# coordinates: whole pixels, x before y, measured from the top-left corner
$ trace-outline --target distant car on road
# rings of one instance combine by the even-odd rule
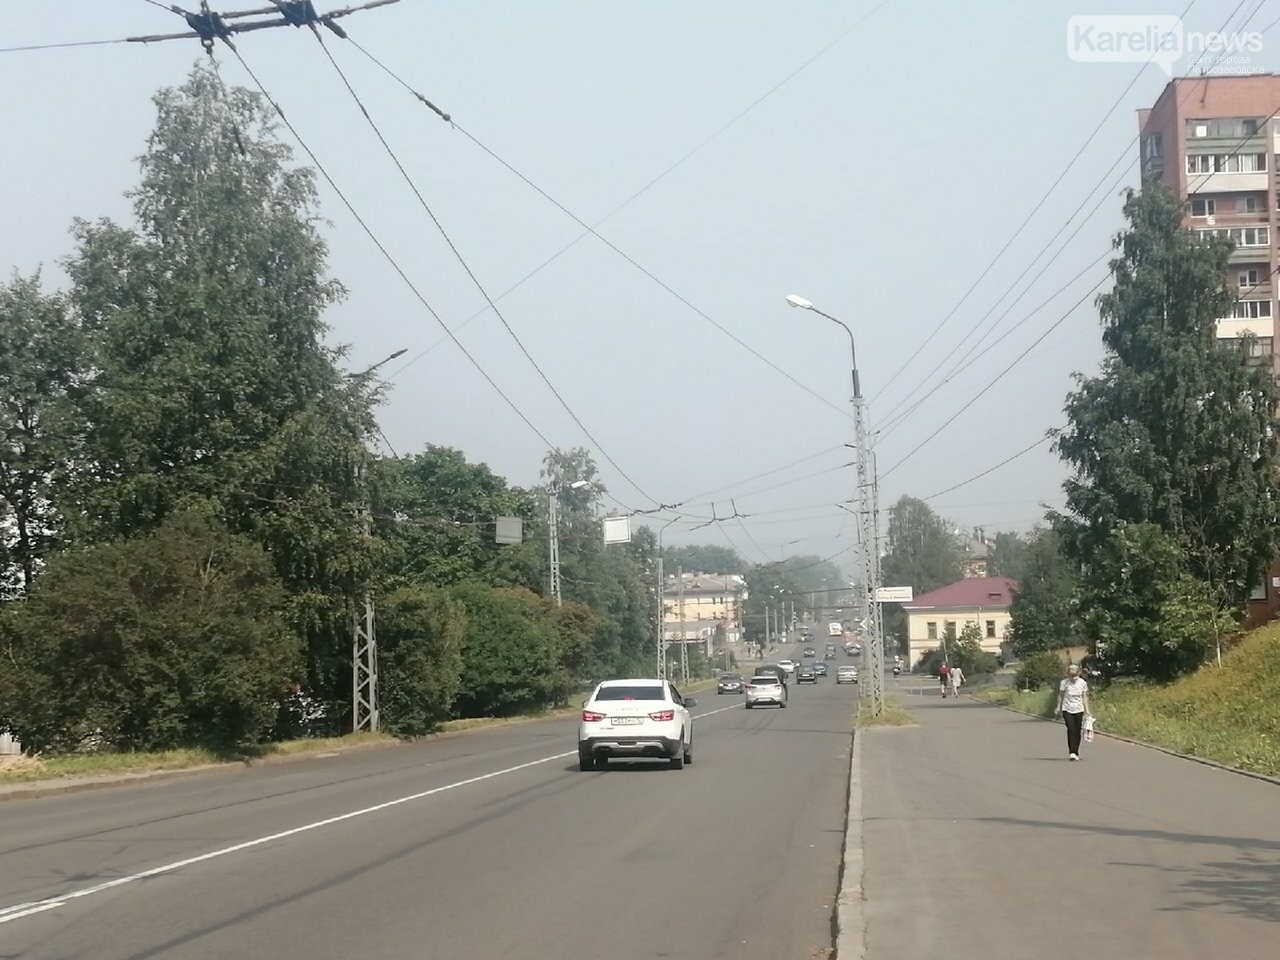
[[[735,674],[723,674],[719,679],[717,685],[717,694],[734,693],[740,693],[743,689],[744,681],[742,677]]]
[[[788,675],[794,674],[796,670],[796,665],[795,661],[788,659],[779,660],[778,665],[786,671]]]
[[[818,661],[813,664],[815,673],[819,676],[826,676],[828,673],[828,667],[826,663],[822,661]]]
[[[653,757],[666,759],[673,769],[681,769],[693,760],[693,721],[688,708],[697,704],[694,698],[683,698],[672,684],[652,679],[622,679],[601,682],[583,705],[578,737],[579,767],[584,771],[605,767],[611,757]]]
[[[751,709],[758,705],[772,704],[784,709],[787,705],[788,692],[786,686],[779,677],[773,674],[757,674],[746,684],[745,708]]]
[[[806,658],[811,658],[815,656],[815,652],[814,648],[810,647],[806,647],[803,651],[802,655]]]
[[[837,668],[836,679],[836,684],[849,683],[858,683],[858,671],[856,667],[851,665],[843,665]]]
[[[817,679],[817,675],[813,662],[803,662],[797,667],[796,674],[796,680],[797,684],[808,682],[809,683],[816,683]]]

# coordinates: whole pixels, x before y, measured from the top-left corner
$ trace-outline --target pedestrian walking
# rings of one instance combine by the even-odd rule
[[[949,669],[948,682],[951,696],[958,699],[959,695],[959,689],[964,682],[965,678],[962,668],[958,665]]]
[[[945,700],[948,692],[948,683],[949,667],[945,661],[938,667],[938,674],[942,696]]]
[[[1088,684],[1080,675],[1080,667],[1073,663],[1067,667],[1067,676],[1060,683],[1057,704],[1057,711],[1063,718],[1067,731],[1067,739],[1070,761],[1079,761],[1079,756],[1083,723],[1089,709],[1088,694]]]

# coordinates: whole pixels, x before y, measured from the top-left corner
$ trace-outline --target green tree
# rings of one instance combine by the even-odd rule
[[[953,524],[941,517],[925,501],[903,495],[889,511],[886,550],[881,566],[882,584],[896,586],[911,586],[917,596],[963,578],[964,553]],[[906,617],[898,605],[887,605],[884,610],[885,640],[895,640],[905,651],[906,635]]]
[[[377,505],[374,529],[387,546],[384,570],[390,583],[444,586],[468,580],[536,589],[542,585],[543,540],[535,535],[542,523],[533,494],[513,487],[483,464],[470,464],[460,450],[430,445],[417,455],[379,460],[376,471]],[[499,516],[515,516],[524,520],[525,542],[518,545],[497,545],[493,520]]]
[[[367,377],[344,377],[338,368],[342,353],[326,346],[323,313],[344,291],[328,277],[312,170],[293,166],[290,150],[277,139],[270,108],[257,93],[223,87],[213,73],[202,66],[180,87],[156,95],[157,121],[141,160],[141,182],[131,195],[136,226],[78,222],[78,250],[68,265],[75,316],[88,334],[93,374],[79,405],[86,425],[75,452],[73,482],[58,505],[83,540],[107,540],[151,531],[191,496],[212,502],[230,527],[266,546],[289,593],[290,621],[308,638],[310,685],[345,710],[349,672],[349,613],[373,576],[375,541],[362,535],[353,522],[353,505],[364,496],[356,477],[372,427],[371,407],[377,391]]]
[[[676,547],[664,547],[664,562],[666,570],[673,571],[682,566],[685,571],[713,574],[742,574],[749,565],[733,548],[715,545],[688,545]]]
[[[949,624],[938,648],[926,654],[917,665],[916,672],[936,675],[941,664],[945,662],[952,667],[960,667],[965,676],[974,677],[995,672],[998,662],[995,656],[981,648],[981,628],[975,623],[969,622],[957,636],[954,624]]]
[[[463,642],[466,631],[466,614],[461,603],[439,590],[419,586],[400,588],[378,599],[379,708],[383,725],[389,732],[403,736],[418,736],[432,732],[453,714],[454,705],[463,687]]]
[[[1246,337],[1240,350],[1217,342],[1216,320],[1231,314],[1236,295],[1224,285],[1231,245],[1225,241],[1202,242],[1181,225],[1182,205],[1159,185],[1128,195],[1124,209],[1129,228],[1117,237],[1113,290],[1098,299],[1106,356],[1099,376],[1081,379],[1065,405],[1069,423],[1056,440],[1056,448],[1071,469],[1065,511],[1053,518],[1068,558],[1083,569],[1081,592],[1092,639],[1131,644],[1127,663],[1132,671],[1160,677],[1198,665],[1204,638],[1185,636],[1186,650],[1171,652],[1167,646],[1183,634],[1183,625],[1159,620],[1172,610],[1171,589],[1201,614],[1204,603],[1216,610],[1240,608],[1280,546],[1280,473],[1273,419],[1279,397],[1270,370],[1248,364]],[[1147,594],[1127,597],[1117,595],[1116,579]]]
[[[9,727],[30,751],[64,751],[92,745],[122,750],[147,750],[199,745],[222,751],[249,748],[270,732],[282,697],[297,676],[299,643],[284,621],[285,595],[266,552],[246,538],[231,534],[203,511],[174,514],[148,535],[60,553],[51,559],[25,603],[8,605],[3,685],[0,689],[0,728]]]
[[[61,297],[42,294],[39,274],[28,277],[15,276],[8,284],[0,285],[0,598],[31,589],[39,564],[58,545],[61,521],[54,507],[60,483],[64,481],[76,429],[73,396],[84,375],[84,351],[79,329]]]
[[[1076,613],[1075,594],[1077,585],[1072,566],[1063,553],[1060,535],[1052,528],[1037,528],[1027,547],[1023,572],[1013,596],[1011,612],[1010,638],[1018,657],[1026,657],[1037,652],[1055,650],[1074,645],[1080,638],[1080,628]]]
[[[988,560],[988,576],[1003,577],[1021,580],[1025,574],[1028,561],[1029,542],[1015,531],[999,531],[990,539],[990,550]]]

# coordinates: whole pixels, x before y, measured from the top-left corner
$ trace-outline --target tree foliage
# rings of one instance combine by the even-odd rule
[[[0,287],[0,599],[31,588],[39,564],[58,544],[61,524],[54,505],[60,485],[65,481],[75,427],[74,397],[84,376],[84,347],[80,331],[62,297],[43,294],[39,275],[15,278]]]
[[[1017,532],[1011,531],[999,531],[990,539],[987,574],[993,577],[1005,577],[1020,581],[1025,575],[1029,559],[1029,541]]]
[[[687,545],[676,547],[665,547],[663,553],[666,572],[675,572],[680,566],[687,572],[693,572],[722,575],[731,574],[743,574],[749,565],[733,548],[716,545]]]
[[[1059,649],[1074,645],[1080,638],[1080,628],[1076,611],[1076,579],[1071,564],[1063,554],[1060,535],[1052,528],[1037,528],[1027,546],[1022,574],[1013,595],[1011,610],[1010,638],[1017,656],[1025,657],[1038,652]]]
[[[297,675],[299,643],[284,621],[285,595],[266,552],[246,538],[231,534],[202,511],[174,514],[150,534],[63,553],[51,559],[25,603],[8,605],[0,725],[11,728],[27,750],[68,750],[87,746],[129,750],[148,750],[200,745],[219,750],[245,748],[261,741],[271,729],[281,699]]]
[[[383,726],[389,732],[404,736],[418,736],[432,732],[444,721],[453,716],[454,705],[463,687],[463,644],[466,631],[466,614],[462,604],[443,591],[426,587],[402,587],[379,598],[377,628],[379,668],[379,708]]]
[[[1111,262],[1114,290],[1098,298],[1106,356],[1099,376],[1080,379],[1066,406],[1069,423],[1055,443],[1070,468],[1066,510],[1054,518],[1067,557],[1082,567],[1082,605],[1093,640],[1108,640],[1133,671],[1163,677],[1198,665],[1206,638],[1187,635],[1188,622],[1162,619],[1180,608],[1198,626],[1219,621],[1222,610],[1240,607],[1280,546],[1280,470],[1273,419],[1279,397],[1269,369],[1249,366],[1246,351],[1218,343],[1216,319],[1230,315],[1236,297],[1224,284],[1231,244],[1223,241],[1201,242],[1181,225],[1181,206],[1166,189],[1153,185],[1140,194],[1130,193],[1124,208],[1129,228],[1116,239],[1117,256]],[[1144,593],[1120,595],[1119,583]]]

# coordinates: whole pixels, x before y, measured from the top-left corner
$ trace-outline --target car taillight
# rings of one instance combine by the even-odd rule
[[[588,723],[601,721],[605,719],[605,715],[602,713],[584,710],[582,714],[582,721]]]
[[[674,710],[665,710],[654,712],[649,714],[649,719],[656,721],[671,721],[674,717]]]

